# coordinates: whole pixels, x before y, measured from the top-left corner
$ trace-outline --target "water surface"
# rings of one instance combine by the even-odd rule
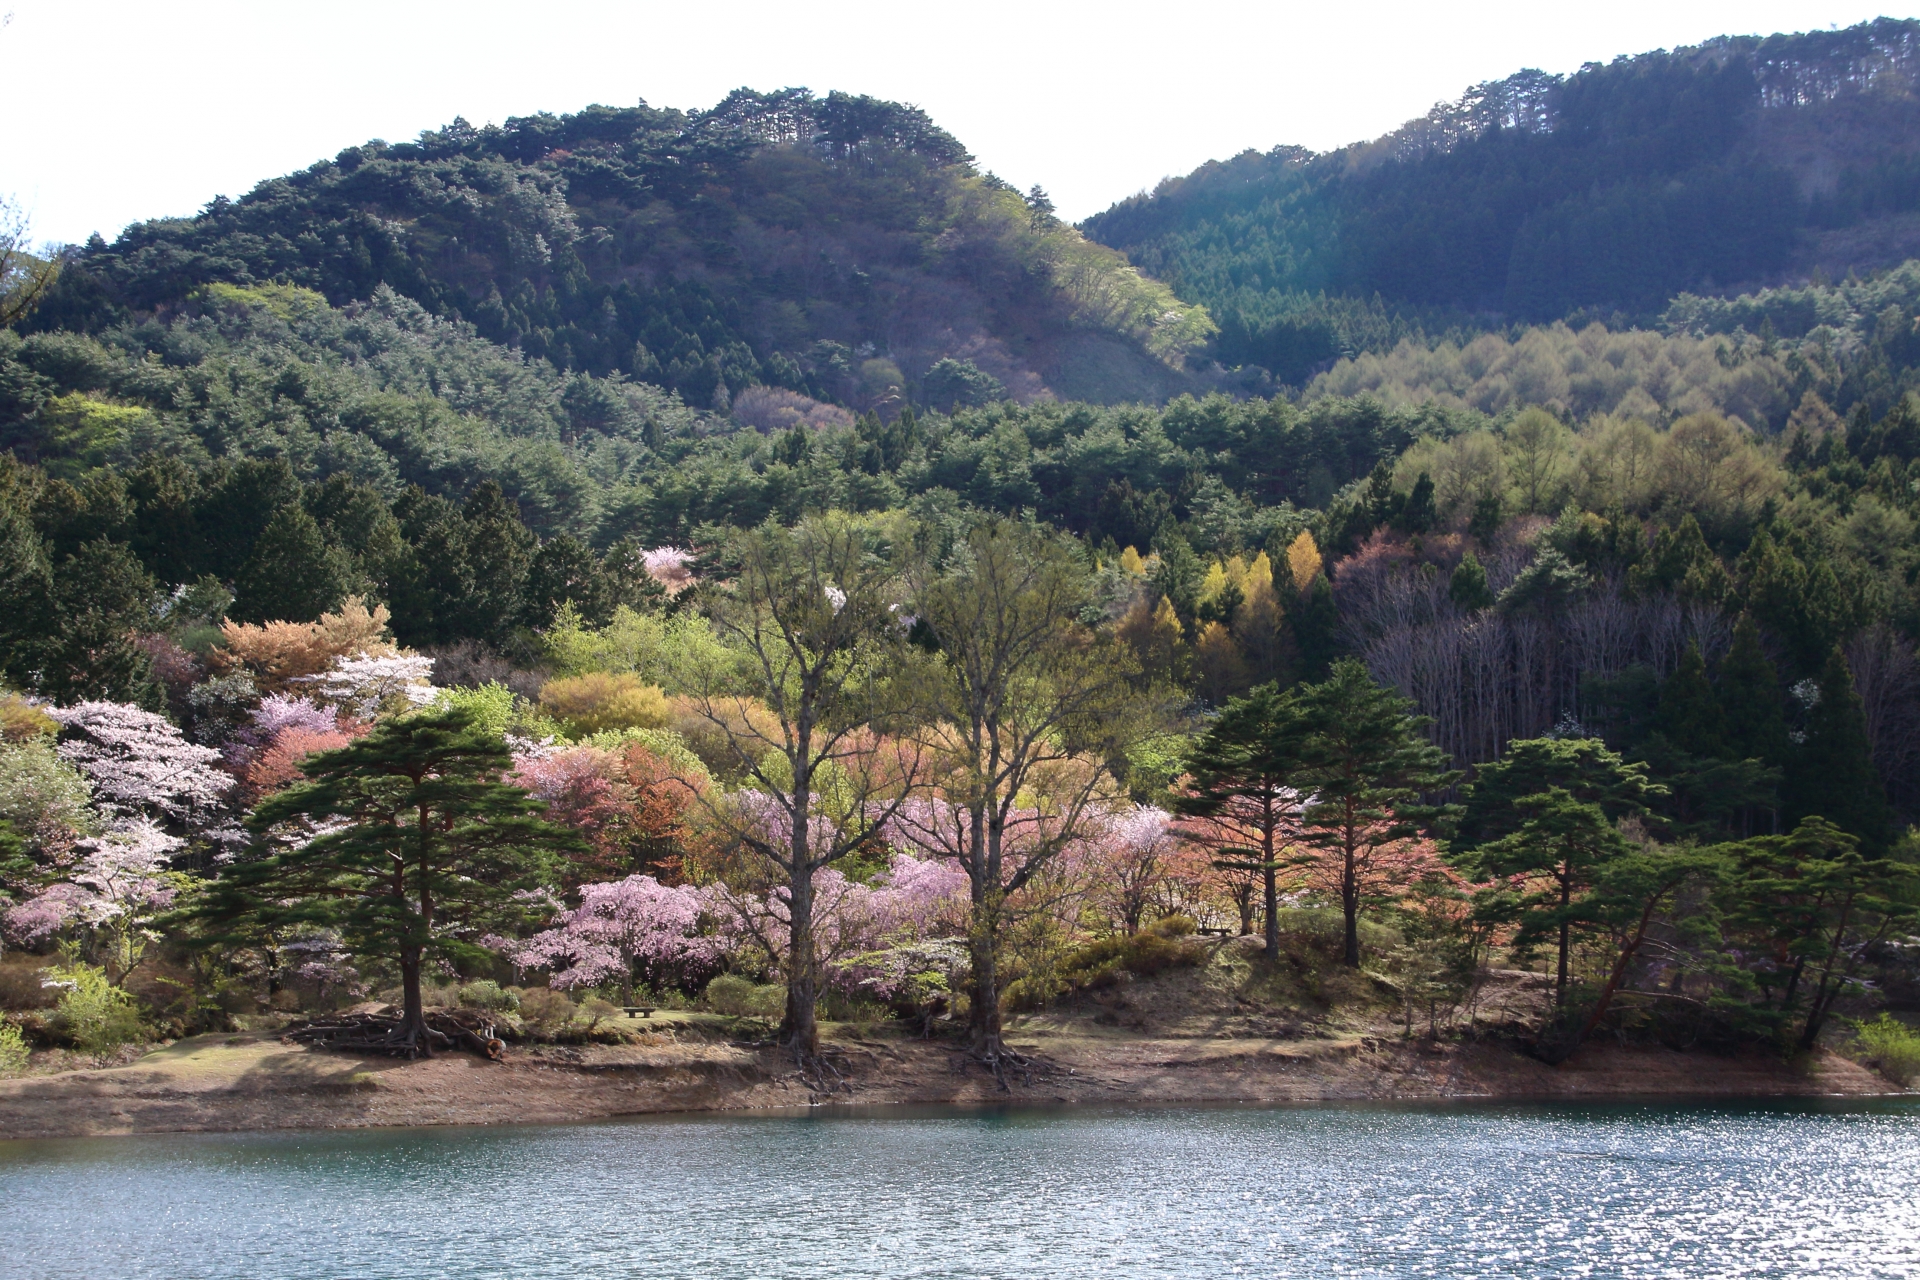
[[[1920,1276],[1920,1105],[1898,1102],[1850,1107],[1682,1106],[944,1111],[660,1118],[576,1126],[185,1136],[0,1143],[0,1275],[28,1277],[567,1277],[596,1277],[1799,1276]]]

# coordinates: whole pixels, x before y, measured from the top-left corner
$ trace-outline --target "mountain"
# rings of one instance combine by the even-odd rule
[[[366,143],[187,218],[150,221],[72,251],[32,327],[91,333],[176,312],[212,286],[296,285],[343,307],[386,289],[556,368],[664,385],[694,408],[728,410],[740,393],[759,388],[857,411],[907,400],[942,406],[992,398],[1158,399],[1189,386],[1184,357],[1212,333],[1206,317],[1054,217],[1043,196],[1024,197],[975,167],[962,145],[915,108],[853,95],[741,90],[709,111],[596,107],[476,129],[460,119],[409,144]]]
[[[1920,254],[1920,22],[1882,19],[1844,30],[1764,37],[1726,36],[1701,45],[1590,64],[1564,78],[1531,70],[1478,86],[1385,137],[1321,155],[1290,146],[1211,163],[1087,219],[1081,229],[1210,311],[1222,330],[1213,351],[1225,365],[1260,364],[1295,385],[1340,354],[1387,348],[1416,329],[1467,331],[1580,316],[1649,323],[1677,293],[1710,295],[1888,267]]]

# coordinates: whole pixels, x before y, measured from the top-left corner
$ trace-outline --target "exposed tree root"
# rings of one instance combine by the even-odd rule
[[[425,1014],[423,1026],[409,1027],[401,1016],[364,1013],[314,1019],[291,1027],[282,1036],[288,1041],[340,1050],[382,1053],[411,1059],[430,1056],[439,1049],[465,1049],[497,1062],[503,1058],[505,1046],[492,1024],[476,1012],[435,1010]]]
[[[990,1070],[1002,1092],[1010,1092],[1009,1072],[1018,1072],[1024,1087],[1031,1087],[1036,1072],[1044,1076],[1056,1070],[1043,1060],[1019,1053],[996,1040],[984,1047],[974,1049],[963,1062],[970,1060],[979,1062]]]

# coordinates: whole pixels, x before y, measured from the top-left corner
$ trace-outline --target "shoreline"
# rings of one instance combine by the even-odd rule
[[[1801,1072],[1768,1055],[1595,1045],[1552,1068],[1500,1041],[1453,1043],[1378,1039],[1159,1038],[1066,1027],[1020,1027],[1008,1039],[1034,1066],[1009,1073],[1005,1088],[956,1044],[845,1026],[833,1027],[822,1052],[840,1078],[808,1079],[772,1048],[714,1039],[712,1026],[674,1019],[618,1044],[514,1046],[501,1063],[454,1052],[414,1062],[285,1045],[275,1032],[214,1034],[177,1041],[129,1064],[0,1081],[0,1140],[195,1132],[261,1132],[398,1127],[569,1123],[656,1114],[835,1114],[881,1108],[952,1108],[1405,1105],[1410,1107],[1645,1102],[1693,1103],[1859,1101],[1920,1097],[1837,1054],[1822,1053]]]

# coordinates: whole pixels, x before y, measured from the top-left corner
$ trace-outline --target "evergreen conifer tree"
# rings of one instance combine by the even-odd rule
[[[1864,709],[1843,655],[1837,646],[1830,653],[1818,681],[1818,695],[1810,710],[1805,733],[1788,776],[1787,796],[1789,820],[1796,824],[1811,816],[1823,817],[1859,839],[1862,849],[1874,857],[1884,852],[1892,841],[1894,826],[1879,775],[1873,762]]]
[[[126,545],[101,538],[85,543],[55,570],[51,613],[54,623],[44,651],[38,689],[59,702],[99,699],[134,703],[150,709],[161,706],[162,697],[149,655],[133,643],[135,632],[151,625],[154,584]]]
[[[1299,750],[1306,727],[1295,700],[1274,684],[1266,684],[1228,702],[1193,748],[1186,762],[1191,782],[1178,804],[1180,812],[1203,820],[1197,828],[1200,841],[1213,849],[1216,867],[1258,873],[1264,889],[1265,951],[1270,960],[1279,958],[1277,873],[1283,864],[1287,827],[1297,826],[1301,801],[1289,785],[1300,764]]]
[[[1470,551],[1455,569],[1449,581],[1449,598],[1455,606],[1466,612],[1475,612],[1490,607],[1495,601],[1489,585],[1487,574],[1482,562]]]
[[[468,961],[493,959],[473,938],[538,921],[541,896],[529,892],[553,882],[557,857],[582,847],[575,832],[542,820],[543,804],[499,779],[512,762],[505,741],[458,708],[426,710],[388,720],[348,747],[313,755],[299,767],[307,779],[261,803],[248,824],[267,847],[267,855],[226,870],[189,914],[211,926],[202,943],[221,943],[296,924],[336,928],[356,951],[394,959],[402,978],[403,1010],[398,1024],[374,1046],[412,1055],[427,1054],[446,1039],[426,1025],[421,986],[423,967],[429,960]],[[279,840],[289,824],[305,833],[296,841]]]
[[[1690,644],[1676,669],[1661,686],[1656,726],[1667,739],[1682,750],[1696,756],[1723,756],[1727,750],[1725,718],[1707,674],[1705,664],[1697,644]]]
[[[350,565],[344,552],[328,543],[317,521],[297,502],[283,506],[266,525],[235,582],[235,604],[231,614],[239,621],[257,623],[275,621],[309,622],[338,607],[352,587]]]
[[[1777,766],[1786,761],[1788,745],[1783,696],[1776,670],[1765,654],[1758,627],[1751,616],[1743,613],[1735,627],[1731,647],[1718,666],[1719,685],[1718,694],[1726,743],[1732,758],[1752,758]]]

